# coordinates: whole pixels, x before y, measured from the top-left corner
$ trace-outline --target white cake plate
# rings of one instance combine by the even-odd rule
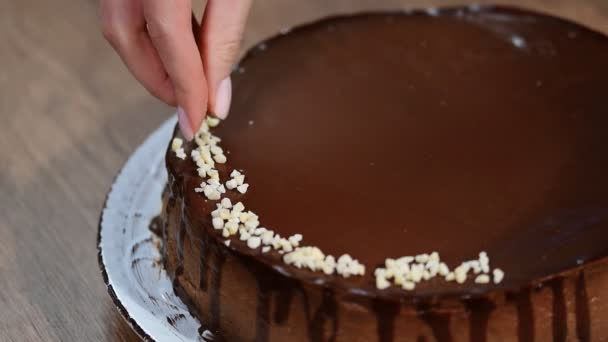
[[[191,315],[183,302],[174,293],[172,284],[160,261],[160,252],[158,248],[158,240],[149,230],[150,221],[161,212],[161,194],[166,183],[167,177],[164,161],[164,155],[177,120],[173,118],[168,120],[149,136],[141,146],[133,153],[117,176],[108,195],[100,220],[98,239],[98,258],[103,277],[113,301],[122,315],[136,332],[146,341],[213,341],[213,336],[207,331],[199,333],[201,323]]]

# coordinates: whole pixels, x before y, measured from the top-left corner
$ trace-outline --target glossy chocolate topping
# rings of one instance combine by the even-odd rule
[[[608,285],[608,137],[603,131],[608,123],[608,107],[603,98],[608,80],[608,38],[578,25],[534,13],[502,8],[459,9],[400,14],[374,14],[328,19],[299,28],[265,42],[250,52],[233,74],[234,98],[231,116],[213,133],[221,137],[229,163],[217,165],[223,181],[234,167],[245,171],[250,188],[244,196],[230,190],[226,195],[260,215],[261,224],[284,236],[302,232],[305,245],[315,245],[331,255],[350,254],[368,266],[366,276],[345,278],[288,267],[277,252],[262,254],[234,237],[228,247],[209,219],[216,204],[193,190],[201,183],[191,159],[183,161],[167,150],[168,186],[163,196],[163,261],[179,295],[213,335],[231,341],[347,341],[351,342],[454,341],[530,341],[601,340],[607,336],[605,293]],[[452,267],[487,250],[493,267],[503,268],[507,278],[500,284],[448,283],[438,278],[407,291],[396,288],[377,290],[372,273],[386,258],[435,251]],[[193,146],[185,144],[188,155]]]
[[[230,167],[244,170],[251,188],[240,200],[260,216],[261,224],[285,236],[301,232],[305,245],[317,246],[330,255],[350,254],[367,266],[367,276],[345,279],[332,276],[328,280],[373,291],[373,270],[387,258],[438,251],[451,268],[485,250],[490,255],[492,267],[501,267],[507,276],[501,285],[477,285],[470,281],[461,286],[439,280],[418,285],[417,294],[480,292],[496,287],[514,288],[608,255],[608,116],[608,38],[579,26],[557,19],[514,10],[491,9],[479,11],[445,10],[439,16],[391,14],[365,15],[326,20],[269,40],[247,56],[233,75],[233,102],[230,116],[214,133],[221,137]],[[206,207],[199,214],[209,215]],[[392,288],[387,293],[404,291]]]

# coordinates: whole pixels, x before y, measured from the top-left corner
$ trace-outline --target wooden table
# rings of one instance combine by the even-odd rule
[[[91,0],[17,1],[3,0],[0,5],[0,111],[3,120],[0,129],[0,341],[135,341],[137,337],[119,315],[108,295],[97,264],[96,236],[99,216],[106,193],[120,167],[136,146],[173,111],[147,94],[132,78],[101,36],[98,26],[97,3]],[[325,15],[371,8],[396,8],[456,4],[464,1],[385,1],[323,0],[258,0],[253,7],[244,41],[244,48],[283,28]],[[579,21],[608,34],[608,0],[513,0],[501,2],[526,6]]]

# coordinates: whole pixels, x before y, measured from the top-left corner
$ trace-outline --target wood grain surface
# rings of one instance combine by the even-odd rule
[[[138,339],[118,313],[108,295],[97,264],[96,237],[99,216],[105,196],[117,171],[139,143],[171,113],[172,109],[155,100],[136,83],[99,33],[97,1],[89,0],[1,0],[0,5],[0,168],[0,341],[134,341]],[[376,8],[399,8],[458,4],[464,1],[258,0],[254,5],[244,39],[243,49],[281,29],[326,15]],[[608,34],[608,0],[514,0],[501,2],[532,8],[575,20]],[[198,2],[196,6],[199,13],[204,4]]]

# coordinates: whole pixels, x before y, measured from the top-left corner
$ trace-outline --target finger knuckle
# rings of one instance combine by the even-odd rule
[[[102,20],[101,28],[103,37],[113,46],[119,45],[123,38],[120,27],[115,23],[108,20]]]
[[[172,34],[172,25],[169,25],[168,23],[161,20],[149,20],[147,23],[147,27],[148,33],[151,39],[156,40],[168,39]]]
[[[240,48],[240,38],[231,38],[233,39],[228,39],[217,42],[214,46],[214,55],[218,58],[220,62],[225,63],[232,63],[233,59],[237,54]]]

